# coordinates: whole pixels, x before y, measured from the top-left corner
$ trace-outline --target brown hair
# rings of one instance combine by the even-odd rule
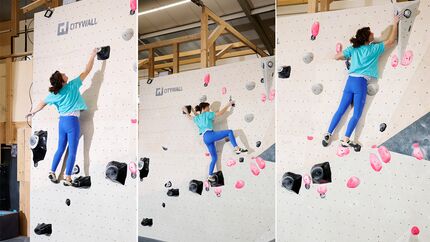
[[[51,87],[49,87],[49,92],[56,94],[60,91],[63,86],[63,83],[64,81],[60,72],[59,71],[56,71],[51,75],[50,79]]]
[[[363,45],[368,41],[371,34],[370,28],[369,27],[365,27],[360,29],[358,29],[356,34],[355,37],[351,38],[350,41],[353,45],[353,48],[357,48],[362,46]]]

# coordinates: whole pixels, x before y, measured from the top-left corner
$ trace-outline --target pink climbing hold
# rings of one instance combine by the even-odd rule
[[[358,178],[354,176],[352,176],[352,178],[351,176],[347,182],[347,187],[350,188],[356,188],[360,183],[360,182],[359,178]]]
[[[311,141],[311,139],[312,141],[314,137],[312,136],[307,136],[307,140]]]
[[[210,74],[209,73],[205,75],[204,78],[204,85],[206,88],[209,84],[210,80]]]
[[[250,163],[250,168],[252,173],[256,176],[258,176],[260,172],[260,171],[254,163]]]
[[[232,166],[236,165],[236,161],[233,159],[229,159],[231,160],[227,161],[227,165],[228,167],[232,167]]]
[[[372,145],[371,148],[375,149],[376,147],[377,149],[377,145]]]
[[[258,166],[260,169],[264,169],[266,164],[264,160],[260,157],[256,157],[256,162]]]
[[[317,191],[320,195],[321,198],[325,198],[327,191],[327,186],[324,184],[320,185],[319,185],[317,189]]]
[[[392,57],[391,62],[391,66],[395,68],[397,67],[399,62],[398,58],[396,54],[395,53]]]
[[[217,197],[221,197],[221,193],[222,191],[221,187],[217,187],[214,189],[214,193],[215,193]]]
[[[386,163],[390,162],[391,158],[391,155],[387,148],[385,146],[381,146],[378,148],[378,152],[381,158],[381,160],[385,163]]]
[[[371,153],[370,154],[370,158],[369,158],[371,166],[376,172],[379,172],[382,168],[382,164],[381,162],[375,154]]]
[[[269,94],[269,100],[272,101],[275,99],[275,95],[276,93],[275,89],[271,89],[271,90]]]
[[[407,66],[412,63],[413,57],[413,52],[411,51],[406,51],[403,56],[401,63],[401,65],[406,66]]]
[[[134,124],[138,123],[137,122],[137,119],[131,119],[131,123]]]
[[[307,189],[310,189],[310,185],[312,180],[311,179],[310,175],[309,174],[305,174],[303,177],[303,181],[305,185],[306,190]]]
[[[208,180],[204,181],[203,185],[206,191],[209,191],[210,189],[210,185],[208,181],[206,181]]]
[[[411,234],[414,235],[418,235],[420,232],[419,228],[417,226],[413,226],[411,229]]]
[[[132,16],[135,12],[137,8],[137,0],[130,0],[130,13]]]
[[[413,146],[413,152],[412,154],[416,159],[421,160],[424,158],[424,154],[419,145],[419,143],[415,143],[411,146]]]
[[[261,101],[264,103],[266,100],[266,95],[263,93],[261,97]]]
[[[132,174],[136,174],[137,172],[137,168],[136,163],[132,162],[130,162],[129,165],[129,169]]]
[[[209,157],[207,156],[209,156],[211,155],[207,152],[206,151],[205,156]]]
[[[311,35],[311,40],[315,40],[317,36],[319,33],[320,23],[317,21],[313,23],[311,30],[312,36]]]
[[[226,87],[222,87],[222,95],[224,95],[228,92],[227,91]]]
[[[348,147],[339,146],[336,154],[338,154],[336,155],[340,157],[347,156],[350,152],[350,151]]]
[[[243,180],[238,180],[237,182],[236,180],[235,187],[235,188],[240,189],[244,187],[245,183]]]
[[[341,43],[337,43],[336,46],[336,53],[338,53],[342,52],[343,47]]]

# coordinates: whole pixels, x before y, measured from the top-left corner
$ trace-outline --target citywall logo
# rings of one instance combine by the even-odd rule
[[[168,94],[174,92],[178,92],[182,91],[182,87],[176,87],[166,88],[160,87],[162,88],[156,88],[156,91],[155,96],[163,96],[164,94]]]
[[[57,36],[65,35],[69,33],[69,31],[78,30],[76,29],[84,28],[92,26],[97,25],[97,19],[95,18],[90,18],[92,19],[88,19],[76,22],[70,22],[68,21],[59,23],[58,25],[57,32]]]

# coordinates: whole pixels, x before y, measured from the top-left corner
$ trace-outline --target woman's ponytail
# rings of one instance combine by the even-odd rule
[[[355,37],[351,38],[350,40],[351,44],[352,42],[353,48],[358,48],[365,44],[368,41],[371,34],[370,28],[369,27],[365,27],[360,29],[359,29],[356,34]]]
[[[49,88],[49,92],[56,94],[60,91],[63,86],[63,81],[64,83],[61,73],[58,71],[57,71],[53,73],[50,78],[51,87]]]

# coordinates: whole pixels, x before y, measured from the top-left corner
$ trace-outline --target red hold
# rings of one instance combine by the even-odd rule
[[[320,25],[318,21],[317,21],[313,23],[311,30],[312,36],[311,35],[311,40],[315,40],[317,36],[319,33],[319,31]]]

